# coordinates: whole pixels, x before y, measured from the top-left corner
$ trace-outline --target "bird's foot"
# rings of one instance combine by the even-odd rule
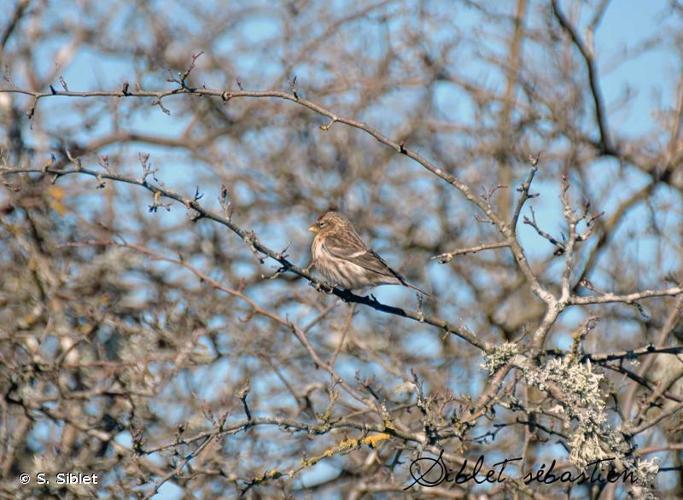
[[[332,285],[326,282],[320,282],[316,283],[312,283],[312,285],[317,291],[322,292],[328,294],[332,294],[335,287]]]

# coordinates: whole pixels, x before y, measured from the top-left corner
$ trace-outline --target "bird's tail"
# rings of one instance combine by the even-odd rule
[[[403,285],[418,291],[419,292],[424,295],[429,297],[433,297],[433,295],[429,293],[428,293],[414,285],[413,285],[408,282],[402,277],[401,276],[400,280]]]

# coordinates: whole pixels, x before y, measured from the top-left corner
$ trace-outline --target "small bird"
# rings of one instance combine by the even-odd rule
[[[425,295],[430,295],[417,287],[407,282],[403,276],[389,267],[387,263],[375,252],[364,243],[348,218],[336,210],[329,210],[323,214],[309,227],[309,231],[315,233],[311,248],[312,258],[311,266],[315,267],[323,277],[334,285],[350,290],[369,288],[381,285],[403,285],[414,289]]]

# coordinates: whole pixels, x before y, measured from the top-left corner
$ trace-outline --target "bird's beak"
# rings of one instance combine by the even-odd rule
[[[314,225],[312,225],[308,227],[308,230],[311,232],[316,233],[318,232],[318,228]]]

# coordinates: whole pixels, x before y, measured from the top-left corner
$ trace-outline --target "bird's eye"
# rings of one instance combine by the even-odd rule
[[[326,223],[327,222],[319,222],[319,227],[321,228],[325,227]]]

